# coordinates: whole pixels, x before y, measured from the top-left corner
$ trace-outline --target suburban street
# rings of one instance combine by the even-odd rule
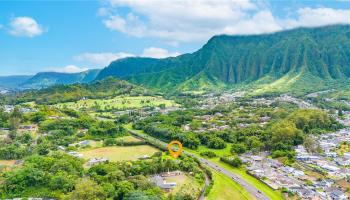
[[[254,197],[259,200],[269,200],[270,198],[265,195],[259,190],[252,185],[248,183],[243,179],[231,172],[222,167],[221,167],[210,161],[191,153],[187,152],[188,151],[183,151],[184,154],[191,156],[198,159],[202,164],[207,166],[214,170],[215,170],[229,177],[244,188]],[[152,141],[161,145],[165,147],[167,147],[167,143],[161,141],[157,139],[145,134],[141,134],[136,131],[128,129],[128,130],[131,134],[146,140]]]

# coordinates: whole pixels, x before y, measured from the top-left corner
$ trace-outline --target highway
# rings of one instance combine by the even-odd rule
[[[252,185],[247,182],[243,179],[233,173],[218,165],[212,162],[187,151],[183,151],[184,154],[191,156],[198,159],[201,163],[202,164],[207,166],[214,170],[215,170],[229,177],[244,188],[254,197],[258,200],[269,200],[270,198],[268,197],[259,190]],[[128,129],[129,132],[133,135],[142,138],[142,139],[154,142],[163,146],[166,148],[167,147],[167,143],[161,141],[148,135],[139,133],[136,131]]]

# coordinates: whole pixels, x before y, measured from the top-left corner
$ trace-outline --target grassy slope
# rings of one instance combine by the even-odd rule
[[[234,182],[229,178],[222,174],[217,172],[213,172],[214,185],[208,196],[205,198],[208,200],[225,200],[232,199],[243,200],[247,200],[254,199],[251,195],[244,190],[241,186]]]
[[[278,200],[283,199],[280,191],[275,191],[273,190],[263,183],[259,181],[259,180],[248,174],[246,172],[244,168],[234,168],[218,160],[220,156],[229,155],[230,155],[230,150],[229,145],[224,149],[218,150],[212,149],[208,149],[208,148],[204,146],[200,146],[197,150],[193,150],[187,149],[185,150],[195,154],[199,155],[200,152],[207,151],[214,151],[219,157],[217,157],[218,158],[208,159],[214,162],[235,174],[238,175],[246,181],[254,186],[258,189],[260,190],[266,195],[273,200]]]

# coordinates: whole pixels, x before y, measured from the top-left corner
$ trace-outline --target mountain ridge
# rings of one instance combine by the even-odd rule
[[[39,89],[44,88],[55,85],[73,84],[76,83],[87,83],[91,82],[95,79],[98,74],[100,70],[98,69],[91,69],[93,70],[89,70],[77,73],[72,73],[50,72],[40,72],[33,76],[29,79],[21,84],[20,85],[21,88],[28,89]]]
[[[202,48],[195,52],[190,54],[186,54],[171,58],[146,60],[142,58],[128,58],[121,60],[112,62],[107,68],[102,69],[96,79],[102,79],[106,77],[111,76],[127,80],[133,83],[156,89],[165,90],[171,90],[194,89],[219,87],[229,87],[242,84],[251,84],[265,77],[271,77],[276,80],[280,79],[288,74],[297,74],[300,76],[309,76],[326,81],[335,80],[342,80],[350,78],[350,25],[334,25],[314,28],[301,28],[269,34],[258,35],[238,36],[221,35],[212,37]],[[117,73],[120,69],[124,70],[123,76]],[[194,87],[188,84],[199,85]],[[206,86],[204,82],[209,82]]]

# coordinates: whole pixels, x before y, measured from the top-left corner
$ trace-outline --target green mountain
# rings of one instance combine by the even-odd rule
[[[88,83],[94,80],[100,71],[97,69],[93,69],[95,70],[88,70],[83,72],[77,73],[70,73],[48,72],[42,72],[38,73],[20,85],[22,88],[33,89],[37,89],[44,88],[55,85],[73,84],[76,83]]]
[[[290,91],[303,92],[326,88],[343,81],[348,81],[350,76],[350,25],[335,25],[316,28],[301,28],[270,34],[242,36],[230,36],[226,35],[214,36],[199,50],[191,54],[186,54],[173,58],[158,59],[142,58],[127,58],[113,62],[99,73],[96,79],[102,79],[109,76],[117,77],[152,88],[164,90],[197,90],[243,86],[250,86],[255,87],[262,91]]]
[[[16,89],[17,87],[25,82],[31,78],[33,76],[17,75],[19,76],[14,75],[16,76],[1,76],[0,79],[0,88],[9,89]]]
[[[93,99],[98,99],[118,96],[119,95],[136,95],[151,94],[150,91],[138,86],[131,84],[126,81],[122,80],[118,80],[110,77],[99,81],[95,81],[90,83],[80,83],[60,85],[56,85],[48,87],[43,89],[37,90],[28,90],[18,94],[15,97],[16,102],[18,103],[34,101],[39,104],[52,104],[66,102],[76,101],[84,98]]]

